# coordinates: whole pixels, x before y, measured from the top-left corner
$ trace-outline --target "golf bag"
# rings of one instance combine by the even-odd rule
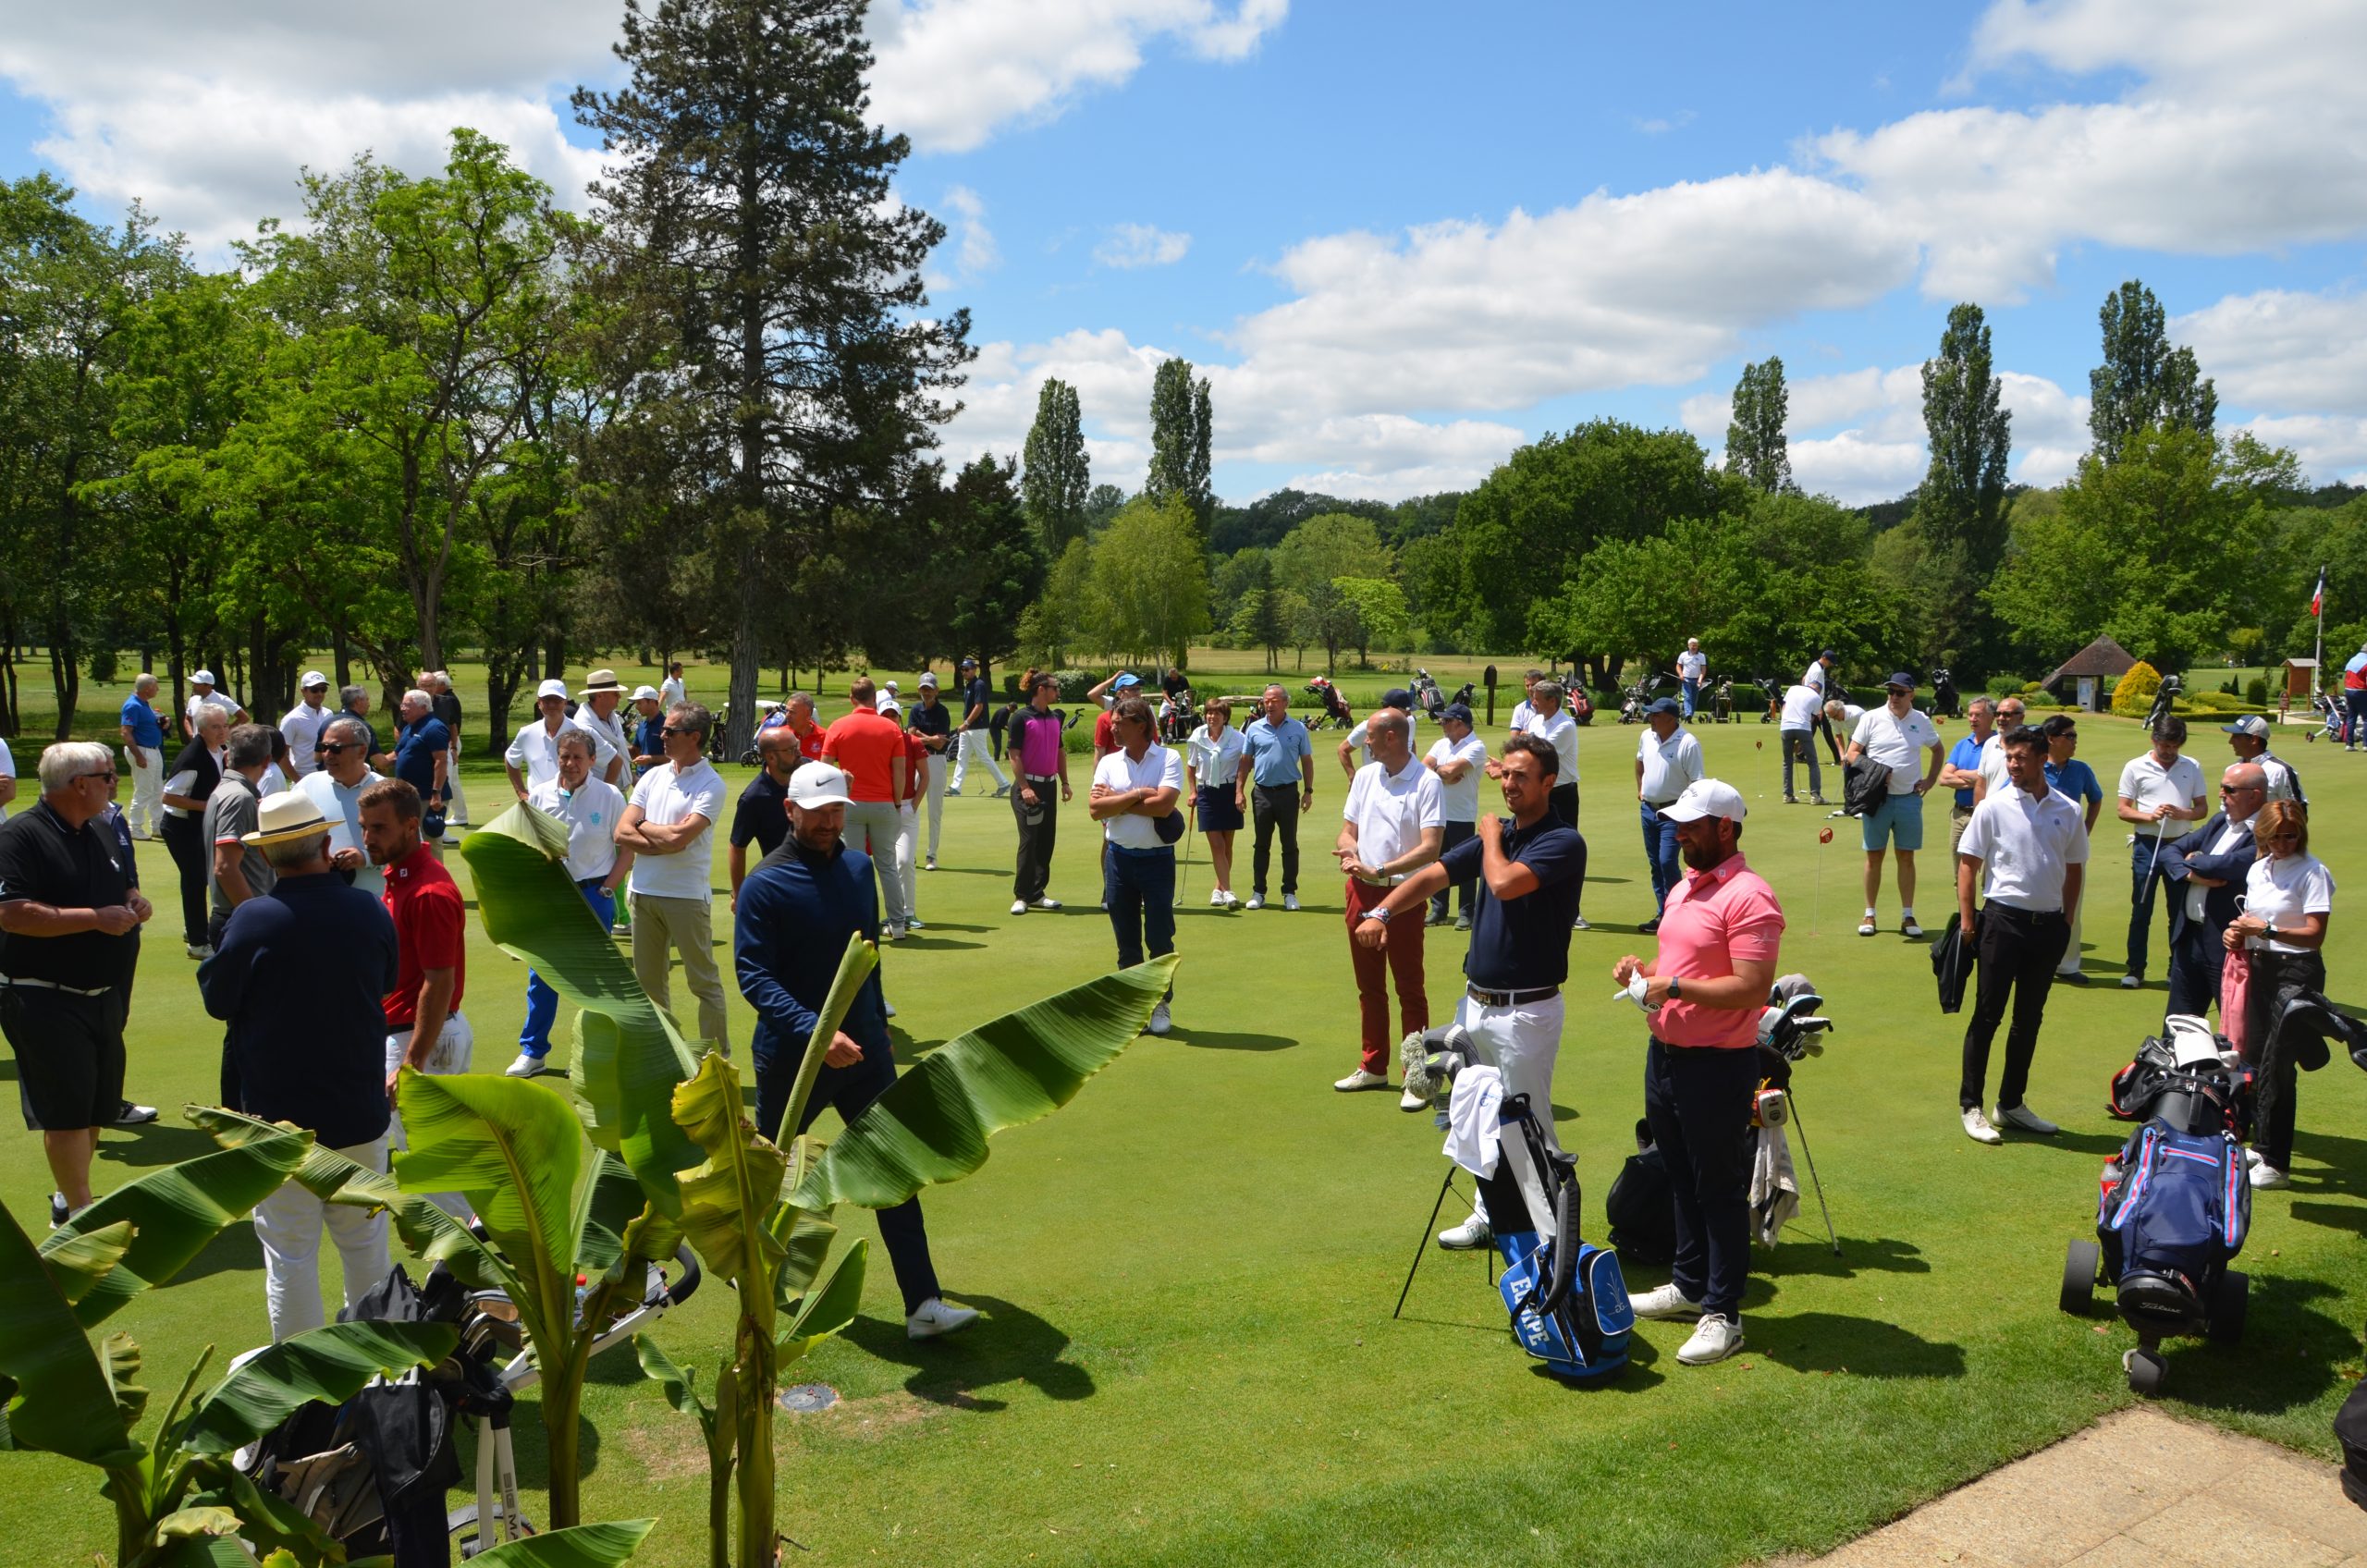
[[[1303,690],[1318,697],[1323,709],[1322,716],[1306,727],[1312,731],[1331,726],[1345,729],[1353,728],[1353,715],[1347,704],[1331,682],[1326,677],[1317,676],[1307,683]]]
[[[1505,1267],[1496,1281],[1516,1339],[1526,1351],[1564,1378],[1588,1381],[1614,1373],[1625,1364],[1634,1318],[1616,1253],[1585,1242],[1580,1235],[1581,1194],[1574,1157],[1556,1151],[1526,1095],[1506,1095],[1496,1107],[1496,1159],[1492,1172],[1478,1179],[1492,1239]],[[1409,1063],[1418,1057],[1426,1081],[1436,1086],[1451,1085],[1467,1066],[1481,1066],[1493,1076],[1483,1045],[1457,1025],[1407,1039]],[[1481,1088],[1476,1075],[1466,1094]]]
[[[2160,1114],[2172,1125],[2199,1132],[2226,1131],[2239,1139],[2249,1138],[2255,1089],[2254,1071],[2242,1061],[2226,1037],[2214,1033],[2205,1019],[2175,1013],[2165,1019],[2162,1035],[2146,1037],[2130,1063],[2117,1071],[2109,1083],[2106,1110],[2116,1120],[2143,1123]]]
[[[1199,722],[1192,690],[1186,689],[1163,695],[1157,717],[1158,737],[1162,744],[1178,747],[1187,741]]]
[[[2171,715],[2173,702],[2182,693],[2183,684],[2182,677],[2176,674],[2167,674],[2163,676],[2145,721],[2145,730],[2149,734],[2165,718]]]
[[[1636,1124],[1637,1153],[1628,1157],[1605,1198],[1610,1241],[1621,1255],[1647,1264],[1664,1266],[1673,1261],[1675,1248],[1673,1194],[1665,1160],[1650,1133],[1649,1122],[1639,1120]]]
[[[1933,717],[1955,718],[1961,717],[1962,709],[1960,695],[1950,671],[1944,668],[1934,668],[1931,676],[1932,691],[1931,711]]]
[[[1443,710],[1446,701],[1435,680],[1426,668],[1417,668],[1410,690],[1417,711],[1426,714],[1435,721]]]
[[[1644,723],[1646,706],[1659,696],[1674,678],[1663,672],[1654,671],[1643,675],[1632,685],[1625,690],[1618,721],[1621,725]]]

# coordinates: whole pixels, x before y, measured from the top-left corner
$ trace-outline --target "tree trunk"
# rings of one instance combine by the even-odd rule
[[[351,682],[351,659],[350,647],[342,624],[333,630],[332,646],[335,680],[340,691]]]
[[[50,650],[53,681],[58,703],[58,714],[54,739],[60,741],[69,739],[79,699],[80,672],[76,655],[78,650],[69,627],[61,619],[53,623]]]
[[[738,612],[730,656],[727,720],[724,731],[726,755],[737,757],[753,744],[757,698],[759,630],[769,590],[759,572],[746,572],[741,578]]]

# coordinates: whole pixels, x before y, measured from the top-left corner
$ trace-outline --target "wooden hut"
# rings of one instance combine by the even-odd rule
[[[2136,658],[2108,635],[2100,637],[2062,664],[2041,683],[2045,687],[2084,711],[2100,711],[2105,706],[2103,680],[2126,674],[2137,662]]]

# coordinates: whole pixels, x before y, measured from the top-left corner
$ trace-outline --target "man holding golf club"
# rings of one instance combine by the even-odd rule
[[[1737,790],[1706,778],[1690,784],[1663,814],[1674,823],[1687,874],[1670,893],[1651,962],[1625,954],[1613,965],[1613,975],[1650,1019],[1645,1071],[1646,1118],[1667,1167],[1674,1211],[1675,1245],[1670,1282],[1629,1300],[1637,1317],[1697,1321],[1675,1358],[1683,1365],[1706,1365],[1732,1355],[1745,1342],[1738,1310],[1749,1267],[1751,1122],[1760,1081],[1757,1028],[1777,971],[1784,916],[1770,887],[1744,863],[1738,841],[1747,808]]]
[[[2003,1136],[1982,1109],[1985,1075],[1994,1035],[2011,998],[2013,1014],[1996,1105],[1998,1123],[2047,1136],[2060,1130],[2027,1108],[2023,1096],[2046,1001],[2068,941],[2082,887],[2089,845],[2079,808],[2046,782],[2047,738],[2037,728],[2018,727],[2001,737],[2008,781],[1981,799],[1959,842],[1956,878],[1960,929],[1977,947],[1979,988],[1961,1049],[1960,1113],[1967,1135],[1984,1145],[2000,1145]],[[1976,916],[1975,888],[1986,895]]]
[[[1375,949],[1355,940],[1365,914],[1409,873],[1437,859],[1443,840],[1443,811],[1439,779],[1413,757],[1409,716],[1383,706],[1366,723],[1373,760],[1356,771],[1349,790],[1335,852],[1347,879],[1344,897],[1353,965],[1359,996],[1361,1057],[1359,1068],[1333,1084],[1340,1092],[1386,1088],[1389,1084],[1388,983],[1394,975],[1403,1035],[1419,1034],[1430,1024],[1423,964],[1423,923],[1417,905],[1398,940]]]
[[[2137,989],[2143,984],[2156,891],[2166,872],[2156,861],[2174,822],[2199,823],[2208,815],[2204,783],[2199,765],[2180,754],[2188,735],[2185,719],[2169,714],[2153,728],[2152,750],[2126,765],[2118,781],[2116,811],[2120,820],[2131,824],[2132,876],[2131,911],[2122,988]]]

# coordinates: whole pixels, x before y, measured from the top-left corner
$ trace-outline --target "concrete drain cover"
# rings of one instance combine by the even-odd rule
[[[824,1411],[833,1406],[839,1400],[838,1390],[828,1385],[820,1383],[804,1383],[782,1389],[777,1397],[779,1408],[791,1413],[807,1414]]]

